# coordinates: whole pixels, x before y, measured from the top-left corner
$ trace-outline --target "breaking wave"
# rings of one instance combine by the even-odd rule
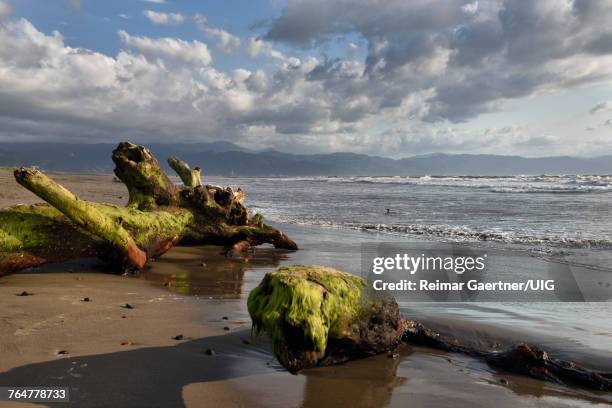
[[[612,175],[570,175],[558,176],[543,175],[539,176],[501,176],[497,177],[475,176],[382,176],[376,177],[372,176],[338,177],[301,177],[268,179],[280,181],[315,182],[350,184],[351,183],[374,184],[383,184],[469,188],[484,190],[495,193],[603,193],[612,191]]]
[[[342,228],[398,235],[414,235],[447,239],[454,242],[471,241],[486,241],[534,246],[569,248],[588,248],[607,249],[612,248],[612,240],[586,238],[570,236],[547,236],[531,235],[526,233],[491,230],[487,231],[479,231],[466,226],[432,225],[409,224],[409,225],[344,222],[340,223],[318,220],[305,220],[286,219],[282,221],[302,225],[311,225],[334,228]]]

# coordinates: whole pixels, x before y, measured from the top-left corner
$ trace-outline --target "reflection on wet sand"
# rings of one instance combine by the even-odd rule
[[[514,375],[494,370],[483,363],[467,356],[447,353],[429,348],[404,345],[399,350],[399,356],[394,358],[384,355],[349,362],[343,365],[305,370],[299,375],[305,377],[301,407],[312,408],[347,406],[356,407],[400,407],[413,406],[420,407],[455,406],[490,407],[493,401],[497,408],[523,406],[546,407],[582,407],[608,405],[612,402],[608,394],[569,389],[523,376]]]
[[[223,247],[215,246],[197,246],[195,247],[176,247],[155,262],[150,263],[140,276],[147,280],[161,283],[174,292],[186,295],[200,295],[213,296],[217,298],[240,298],[248,292],[243,288],[245,272],[255,268],[269,270],[277,268],[283,260],[288,259],[290,252],[264,247],[257,248],[238,258],[230,258],[225,255]]]
[[[395,388],[408,380],[396,374],[400,363],[400,353],[389,355],[380,355],[365,359],[350,362],[349,365],[335,366],[306,370],[302,373],[306,376],[303,404],[304,407],[341,406],[357,407],[355,406],[378,407],[388,406]],[[399,351],[404,358],[412,353],[411,348],[404,345]]]
[[[410,355],[402,356],[396,375],[409,379],[395,388],[390,406],[401,406],[409,401],[411,406],[458,406],[489,407],[493,405],[498,408],[522,406],[545,407],[581,407],[609,405],[612,401],[608,393],[594,392],[571,389],[520,375],[516,375],[493,369],[483,362],[461,354],[448,353],[424,347],[414,347]]]

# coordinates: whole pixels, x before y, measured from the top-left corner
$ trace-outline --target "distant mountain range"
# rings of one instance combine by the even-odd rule
[[[147,146],[167,169],[165,159],[171,156],[179,157],[193,166],[198,165],[203,168],[203,174],[230,176],[306,176],[327,175],[331,176],[396,175],[492,175],[543,174],[612,174],[612,156],[585,158],[565,156],[530,158],[515,156],[468,154],[434,154],[395,159],[350,153],[338,153],[307,155],[289,154],[272,150],[258,151],[245,149],[228,142],[213,142],[193,144],[148,144]],[[117,144],[10,143],[0,143],[0,166],[35,166],[48,171],[110,173],[114,166],[111,159],[111,152]]]

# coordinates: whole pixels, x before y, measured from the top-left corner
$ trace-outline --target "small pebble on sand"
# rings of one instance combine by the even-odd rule
[[[34,294],[26,291],[22,291],[21,293],[16,294],[16,296],[30,296]]]
[[[183,340],[184,338],[185,337],[181,334],[177,335],[172,338],[175,340]]]
[[[388,358],[397,359],[399,358],[399,353],[389,352],[388,351],[387,356]]]

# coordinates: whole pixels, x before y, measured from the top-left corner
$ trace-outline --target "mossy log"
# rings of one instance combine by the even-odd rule
[[[403,342],[423,345],[451,352],[462,353],[483,359],[490,365],[507,371],[561,384],[603,391],[612,391],[612,373],[596,372],[573,362],[551,357],[547,352],[533,345],[519,344],[504,351],[479,349],[453,336],[445,335],[418,322],[402,318],[397,303],[392,297],[373,291],[368,283],[359,277],[325,267],[296,265],[282,268],[267,274],[259,285],[249,293],[248,308],[255,331],[267,333],[273,350],[280,363],[292,373],[305,368],[334,364],[391,350]]]
[[[184,162],[174,158],[175,167],[183,172],[181,178],[191,185],[179,186],[172,183],[155,158],[146,148],[129,143],[121,143],[113,152],[112,158],[116,166],[115,174],[127,187],[129,194],[128,207],[84,201],[36,169],[26,168],[16,169],[14,173],[17,182],[44,200],[48,204],[20,205],[0,210],[0,275],[47,263],[96,256],[119,270],[142,268],[149,259],[159,256],[176,244],[195,244],[206,243],[224,245],[234,254],[255,245],[270,243],[279,248],[295,250],[298,246],[280,231],[262,223],[260,215],[252,216],[244,204],[244,192],[225,187],[201,184],[198,170],[191,171]]]
[[[398,306],[393,298],[373,292],[363,279],[334,269],[318,266],[290,266],[267,274],[259,286],[250,293],[248,300],[248,308],[255,330],[267,332],[275,354],[282,365],[293,373],[305,368],[342,362],[351,359],[380,353],[394,348],[400,343],[404,330]]]

